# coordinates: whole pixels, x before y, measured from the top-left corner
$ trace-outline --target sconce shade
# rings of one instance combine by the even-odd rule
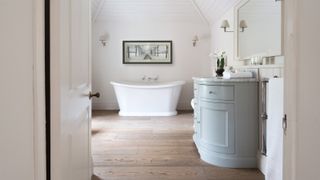
[[[104,35],[100,36],[99,40],[102,41],[107,41],[108,40],[108,36],[107,35]]]
[[[246,21],[245,20],[241,20],[240,23],[240,28],[247,28],[248,27]]]
[[[223,20],[221,26],[221,28],[229,28],[230,26],[228,20]]]
[[[241,30],[239,31],[241,32],[245,32],[245,29],[248,27],[246,21],[245,20],[241,20],[239,26]]]
[[[109,38],[109,36],[106,32],[106,34],[100,36],[99,41],[103,44],[101,45],[106,46],[107,42]]]

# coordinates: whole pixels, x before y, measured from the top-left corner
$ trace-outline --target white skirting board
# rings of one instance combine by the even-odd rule
[[[258,162],[258,167],[261,172],[265,175],[266,173],[267,157],[265,155],[261,154],[261,152],[258,152],[257,156]]]

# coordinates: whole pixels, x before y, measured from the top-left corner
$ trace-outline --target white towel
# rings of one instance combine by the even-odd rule
[[[284,112],[283,109],[283,78],[278,78],[276,79],[270,79],[268,84],[267,93],[267,112],[268,116],[267,125],[267,156],[266,175],[265,173],[266,180],[282,180],[283,172],[282,166],[283,162],[283,140],[282,117]]]
[[[239,72],[235,73],[231,72],[224,72],[223,74],[223,78],[226,79],[232,79],[247,78],[253,78],[253,73],[251,72]]]

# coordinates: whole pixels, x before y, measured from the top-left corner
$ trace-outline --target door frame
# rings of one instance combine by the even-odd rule
[[[45,62],[45,5],[45,0],[34,0],[33,3],[34,12],[33,13],[33,38],[34,56],[33,67],[34,65],[33,74],[33,81],[34,93],[33,97],[34,101],[34,138],[34,166],[35,171],[34,174],[35,180],[45,180],[47,172],[46,165],[47,161],[46,148],[46,95]]]
[[[50,174],[50,167],[48,172],[47,170],[46,139],[46,106],[48,102],[46,104],[46,95],[45,62],[45,1],[47,4],[51,0],[34,0],[34,44],[33,42],[34,50],[34,108],[34,142],[35,180],[42,180],[46,179],[47,173]],[[284,180],[295,180],[296,164],[295,165],[296,159],[296,140],[295,136],[297,131],[296,122],[296,86],[297,88],[296,80],[297,58],[296,53],[298,43],[296,38],[297,28],[297,6],[298,0],[292,0],[288,1],[284,1],[285,16],[284,39],[285,60],[284,73],[285,79],[284,83],[285,93],[285,112],[288,117],[288,128],[284,140]],[[288,59],[290,59],[290,63],[288,63]]]
[[[287,114],[287,129],[284,134],[283,165],[283,172],[284,180],[296,180],[296,170],[297,166],[296,162],[297,138],[296,139],[297,131],[297,116],[296,112],[297,94],[297,81],[296,83],[297,75],[297,67],[298,38],[297,39],[298,31],[298,6],[298,0],[291,0],[289,1],[284,1],[285,10],[284,25],[284,45],[285,55],[284,78],[284,113]]]

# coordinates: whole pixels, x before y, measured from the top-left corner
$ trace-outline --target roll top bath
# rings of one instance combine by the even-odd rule
[[[161,82],[125,82],[111,82],[114,88],[119,106],[120,109],[119,114],[121,116],[172,116],[177,115],[177,110],[176,110],[180,96],[182,87],[185,83],[185,81]]]

